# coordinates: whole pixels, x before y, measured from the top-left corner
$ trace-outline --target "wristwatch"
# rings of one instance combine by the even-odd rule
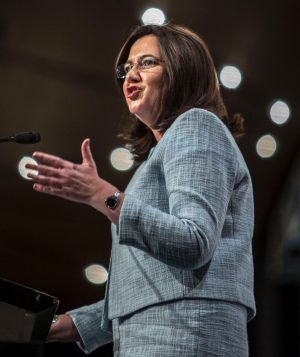
[[[119,199],[119,197],[121,193],[122,192],[118,191],[116,192],[111,196],[107,197],[105,200],[105,204],[108,208],[113,210],[117,207]]]

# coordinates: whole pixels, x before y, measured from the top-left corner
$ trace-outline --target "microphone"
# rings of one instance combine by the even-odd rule
[[[35,132],[23,132],[21,133],[15,134],[15,135],[3,138],[0,138],[0,143],[5,142],[13,142],[23,144],[31,144],[38,143],[41,139],[41,137],[39,133]]]

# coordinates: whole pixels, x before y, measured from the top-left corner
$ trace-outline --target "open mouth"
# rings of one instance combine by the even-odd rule
[[[132,99],[136,99],[139,95],[140,91],[141,93],[141,88],[140,88],[136,86],[132,86],[127,88],[127,98]]]

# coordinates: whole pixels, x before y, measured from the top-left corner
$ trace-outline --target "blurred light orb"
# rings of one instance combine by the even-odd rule
[[[28,156],[24,156],[19,162],[18,165],[18,169],[19,173],[23,178],[28,180],[32,180],[31,178],[27,177],[28,172],[29,173],[33,174],[38,175],[38,171],[30,169],[28,169],[25,167],[27,163],[33,164],[37,165],[37,161],[32,158],[33,157]]]
[[[277,149],[277,143],[275,139],[272,135],[268,134],[263,136],[257,141],[256,147],[256,151],[258,155],[262,158],[268,158],[272,157],[275,153]]]
[[[120,147],[113,150],[110,156],[110,161],[112,166],[117,170],[122,171],[126,171],[130,169],[133,165],[134,161],[133,162],[133,157],[129,150],[125,148]]]
[[[106,269],[102,266],[98,264],[93,264],[91,265],[90,265],[84,269],[85,276],[88,281],[93,284],[102,284],[106,282],[108,277],[108,273]]]
[[[163,25],[165,21],[165,17],[164,12],[157,8],[149,8],[143,13],[142,17],[142,21],[144,25],[148,25],[152,24],[157,25]]]
[[[289,118],[290,114],[290,110],[289,106],[283,101],[279,100],[275,102],[274,102],[270,109],[270,117],[273,122],[278,125],[282,125],[282,124],[286,123]]]
[[[231,89],[235,89],[240,85],[242,78],[241,72],[240,71],[237,67],[229,65],[223,67],[220,73],[220,80],[222,84],[223,85],[227,88]]]

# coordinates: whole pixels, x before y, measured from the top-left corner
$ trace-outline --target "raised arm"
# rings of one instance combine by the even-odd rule
[[[237,161],[237,153],[235,145],[230,133],[219,119],[209,112],[193,109],[177,120],[165,135],[165,149],[163,159],[164,179],[161,180],[161,185],[166,185],[169,207],[169,212],[164,212],[157,208],[130,194],[126,195],[121,212],[119,224],[120,243],[130,245],[143,250],[165,263],[185,269],[195,269],[201,267],[211,260],[217,243],[220,237],[236,177]]]
[[[119,203],[114,211],[106,207],[105,202],[106,197],[114,194],[118,189],[100,177],[94,160],[91,152],[90,143],[90,139],[85,139],[81,146],[82,160],[82,164],[76,164],[56,156],[41,152],[34,152],[33,157],[38,161],[37,165],[27,163],[26,167],[38,171],[38,176],[31,173],[27,175],[34,181],[33,187],[36,191],[53,195],[65,199],[90,205],[108,217],[112,222],[117,223],[119,219],[119,214],[123,199],[123,193],[119,198]]]

